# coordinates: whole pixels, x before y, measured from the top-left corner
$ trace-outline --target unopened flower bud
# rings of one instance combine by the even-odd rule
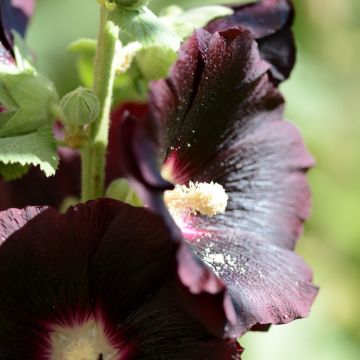
[[[99,101],[97,97],[92,90],[85,88],[80,87],[75,90],[67,94],[62,98],[60,102],[60,106],[63,112],[65,117],[63,120],[66,125],[72,125],[79,126],[87,124],[92,122],[96,120],[99,115],[100,110],[100,106]]]
[[[151,0],[113,0],[114,3],[123,8],[130,10],[136,10],[142,7],[147,5],[150,1]]]

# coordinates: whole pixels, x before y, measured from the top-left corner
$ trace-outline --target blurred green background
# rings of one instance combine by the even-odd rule
[[[241,338],[241,344],[247,348],[242,359],[249,360],[340,360],[360,360],[360,354],[360,66],[360,0],[294,0],[297,13],[295,29],[298,46],[298,61],[291,79],[281,87],[287,98],[287,116],[300,128],[307,144],[317,160],[317,166],[310,174],[313,196],[313,213],[297,249],[314,269],[316,283],[322,287],[309,318],[288,325],[273,327],[267,334],[251,333]],[[28,37],[29,44],[35,51],[40,69],[52,78],[62,93],[74,88],[78,82],[74,64],[74,56],[65,52],[68,43],[80,36],[94,37],[97,29],[97,6],[95,0],[37,0],[37,12],[32,22]],[[182,1],[154,0],[151,7],[155,10],[172,3],[186,7],[217,2],[212,0],[186,0]]]

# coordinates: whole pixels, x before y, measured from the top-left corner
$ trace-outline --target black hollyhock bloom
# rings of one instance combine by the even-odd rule
[[[227,307],[226,314],[230,316],[225,332],[226,337],[239,335],[257,325],[285,323],[307,315],[318,289],[312,285],[312,272],[293,251],[304,221],[309,214],[310,194],[305,173],[313,164],[313,160],[306,150],[296,128],[283,119],[284,100],[270,77],[271,65],[262,58],[252,32],[239,27],[213,33],[200,29],[183,46],[169,78],[155,82],[151,86],[147,117],[137,119],[129,113],[122,117],[120,131],[120,162],[124,167],[124,171],[148,206],[163,215],[170,227],[175,227],[169,212],[197,257],[213,270],[226,285],[235,307],[235,313]],[[199,293],[201,286],[198,276],[186,268],[180,276],[189,289]],[[166,210],[162,197],[165,190]]]
[[[293,8],[289,0],[264,0],[260,2],[243,5],[233,5],[234,14],[214,21],[205,28],[209,31],[213,32],[237,26],[241,26],[251,31],[259,46],[261,56],[271,63],[271,79],[276,84],[288,76],[294,64],[295,56],[295,48],[291,28],[293,20]],[[6,182],[0,179],[0,211],[11,207],[23,207],[29,205],[48,205],[58,208],[66,196],[80,197],[80,162],[77,152],[68,150],[61,150],[59,169],[54,177],[48,179],[38,168],[32,168],[29,173],[20,179],[10,182]],[[118,150],[118,123],[116,119],[120,119],[126,110],[139,117],[143,116],[147,109],[147,105],[133,104],[127,104],[115,110],[113,114],[113,121],[111,125],[107,166],[107,185],[113,180],[123,175],[117,154]],[[18,7],[20,3],[30,8],[33,1],[23,0],[16,3]],[[13,61],[10,54],[1,50],[0,44],[0,54],[5,54],[8,61]],[[11,8],[9,1],[4,1],[3,6],[7,9]],[[29,14],[29,10],[22,12]]]
[[[294,65],[296,52],[293,34],[291,28],[294,17],[294,10],[290,0],[262,0],[257,2],[241,5],[237,5],[233,6],[234,14],[214,21],[205,28],[211,32],[220,31],[239,26],[250,31],[258,44],[261,57],[271,64],[270,75],[272,80],[276,84],[288,78]]]
[[[0,5],[0,41],[7,50],[11,52],[13,44],[13,38],[12,31],[14,30],[18,32],[21,36],[24,36],[27,25],[29,19],[32,15],[34,10],[35,2],[34,0],[1,0]]]
[[[188,313],[178,293],[178,282],[174,257],[174,244],[167,229],[160,218],[144,209],[136,208],[112,200],[99,200],[71,208],[66,214],[60,214],[52,208],[30,207],[21,210],[11,209],[0,213],[0,359],[13,360],[86,360],[169,359],[188,360],[219,359],[234,360],[240,358],[240,349],[235,341],[224,341],[213,337],[196,321]]]

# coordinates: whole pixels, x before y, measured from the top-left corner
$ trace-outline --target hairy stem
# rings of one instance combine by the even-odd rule
[[[82,166],[82,202],[104,196],[105,170],[106,150],[107,150],[110,119],[110,115],[113,87],[115,76],[115,57],[116,43],[119,33],[119,29],[115,24],[108,20],[108,10],[101,4],[100,19],[100,23],[97,42],[97,47],[94,65],[94,77],[93,90],[99,99],[101,112],[98,119],[90,126],[90,135],[88,140],[81,150]]]

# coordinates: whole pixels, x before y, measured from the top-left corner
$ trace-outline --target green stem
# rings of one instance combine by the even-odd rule
[[[119,28],[112,22],[108,20],[108,10],[101,4],[100,18],[100,22],[94,66],[94,78],[93,89],[99,100],[101,109],[99,117],[91,126],[89,139],[85,145],[81,148],[82,168],[82,202],[104,196],[105,168],[106,153],[108,142],[108,137],[110,121],[110,115],[111,105],[115,75],[115,55],[116,43],[119,33]]]

